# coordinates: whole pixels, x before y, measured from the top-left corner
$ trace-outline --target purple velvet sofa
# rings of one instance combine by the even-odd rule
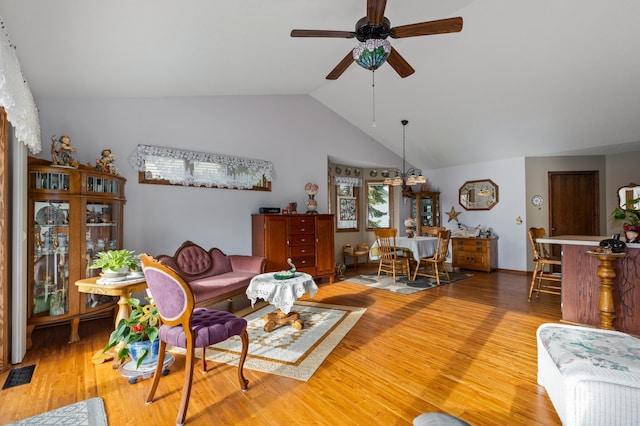
[[[225,255],[220,249],[212,248],[208,251],[190,241],[185,241],[173,256],[165,255],[155,256],[158,261],[174,270],[190,285],[195,297],[196,306],[207,306],[225,300],[244,293],[253,277],[263,272],[267,261],[264,257],[243,255]]]

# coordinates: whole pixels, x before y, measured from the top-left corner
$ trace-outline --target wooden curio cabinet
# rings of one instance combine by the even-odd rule
[[[432,227],[441,226],[440,213],[439,192],[428,192],[424,191],[422,192],[410,193],[411,201],[411,212],[416,224],[416,235],[422,235],[421,227]]]
[[[51,165],[48,161],[29,157],[28,168],[28,262],[28,307],[27,348],[31,346],[31,332],[38,326],[67,322],[71,324],[69,342],[79,342],[78,326],[81,318],[103,316],[117,307],[115,297],[78,293],[75,284],[77,280],[98,275],[99,270],[89,268],[98,252],[110,249],[121,249],[123,241],[123,223],[124,187],[126,179],[120,176],[100,172],[88,166],[80,165],[78,169]]]

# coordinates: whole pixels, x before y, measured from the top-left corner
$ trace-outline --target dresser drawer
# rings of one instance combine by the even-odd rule
[[[304,224],[294,225],[292,224],[289,229],[289,234],[292,235],[306,234],[310,235],[314,235],[315,233],[315,228],[312,223],[308,223]]]
[[[290,257],[300,257],[311,256],[315,255],[315,246],[313,245],[305,245],[293,246],[293,244],[290,248],[289,253],[290,253]]]
[[[292,262],[296,267],[297,270],[299,271],[304,268],[313,267],[315,266],[315,257],[314,255],[306,256],[293,256],[292,254],[291,258]]]
[[[313,218],[308,217],[304,215],[299,215],[301,216],[291,216],[289,220],[290,226],[306,226],[309,228],[313,228],[315,223]]]
[[[459,246],[458,248],[462,250],[474,250],[476,249],[483,250],[490,246],[490,240],[486,239],[464,239],[455,239],[454,242]]]
[[[314,245],[315,243],[315,236],[312,234],[291,234],[289,240],[289,245],[293,247],[294,246],[309,245]]]

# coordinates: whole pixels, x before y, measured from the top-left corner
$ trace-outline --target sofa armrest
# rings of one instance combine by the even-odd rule
[[[249,272],[252,273],[259,274],[263,273],[266,265],[266,258],[257,256],[241,255],[228,255],[233,271]]]

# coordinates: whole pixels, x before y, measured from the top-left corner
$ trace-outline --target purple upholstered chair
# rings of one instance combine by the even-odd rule
[[[238,377],[241,389],[246,391],[248,383],[243,374],[243,367],[248,349],[248,335],[246,330],[247,324],[246,320],[227,312],[201,308],[194,309],[195,303],[193,294],[188,284],[172,270],[158,262],[149,255],[143,254],[141,258],[146,282],[156,305],[162,322],[159,332],[160,343],[159,350],[159,361],[156,368],[153,381],[146,401],[147,405],[152,401],[160,379],[167,344],[186,349],[185,376],[181,403],[176,422],[179,426],[184,424],[190,396],[193,376],[195,348],[202,348],[203,372],[207,371],[205,353],[206,347],[226,340],[233,336],[240,336],[242,341],[242,350],[238,368]]]

